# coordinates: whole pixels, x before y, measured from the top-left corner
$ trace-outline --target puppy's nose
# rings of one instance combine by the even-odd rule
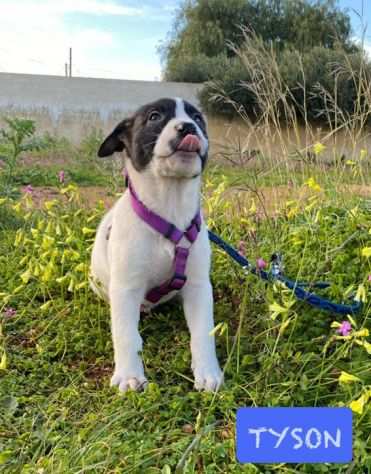
[[[178,124],[175,127],[179,134],[184,137],[189,134],[196,135],[197,135],[197,131],[196,127],[193,123],[189,122],[182,122]]]

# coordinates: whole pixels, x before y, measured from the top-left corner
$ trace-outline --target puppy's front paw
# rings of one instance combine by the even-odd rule
[[[111,379],[111,386],[118,386],[119,390],[125,392],[130,389],[137,391],[143,391],[146,387],[148,383],[147,379],[144,375],[144,373],[139,371],[138,373],[126,371],[118,371],[116,369]]]
[[[204,390],[210,392],[216,392],[223,383],[223,374],[218,365],[216,364],[211,366],[196,367],[194,370],[195,381],[194,385],[197,390]]]

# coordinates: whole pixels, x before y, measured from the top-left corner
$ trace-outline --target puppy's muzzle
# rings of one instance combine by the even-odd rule
[[[190,152],[200,152],[201,148],[201,143],[196,128],[194,124],[185,122],[180,124],[176,127],[179,135],[179,140],[175,148],[177,151]]]

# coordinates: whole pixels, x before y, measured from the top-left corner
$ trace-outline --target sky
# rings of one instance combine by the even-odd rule
[[[161,80],[161,65],[158,47],[165,40],[171,28],[174,15],[180,0],[8,0],[0,0],[0,72],[28,73],[35,74],[64,75],[70,47],[73,53],[73,68],[72,72],[74,76],[145,80]],[[355,38],[361,38],[364,28],[371,23],[371,0],[338,0],[339,7],[348,9],[352,19],[353,33]],[[371,53],[371,26],[365,34],[365,48]],[[364,3],[363,14],[363,25],[360,17]]]

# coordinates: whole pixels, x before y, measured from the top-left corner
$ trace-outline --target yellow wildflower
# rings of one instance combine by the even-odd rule
[[[74,281],[71,277],[67,291],[68,290],[69,292],[73,292],[75,284],[74,286]]]
[[[355,382],[360,382],[361,380],[357,377],[344,371],[342,371],[338,379],[338,382],[341,383],[345,384]]]
[[[95,229],[91,229],[86,227],[83,227],[82,230],[83,234],[86,235],[90,234],[94,234],[96,231]]]
[[[359,345],[363,347],[370,356],[371,354],[371,343],[369,343],[369,342],[356,339],[355,342]]]
[[[315,180],[313,177],[310,177],[305,183],[307,186],[317,192],[319,192],[321,191],[321,187],[320,186]]]
[[[88,286],[88,281],[84,281],[82,282],[77,285],[76,284],[76,289],[79,290],[83,288]]]
[[[21,278],[24,284],[27,284],[30,279],[32,275],[30,270],[28,268],[25,272],[20,275]]]
[[[359,330],[354,332],[353,335],[353,336],[358,337],[368,337],[369,335],[369,330],[366,328]]]
[[[313,145],[313,150],[316,155],[320,155],[326,148],[322,143],[318,142]]]
[[[43,311],[45,311],[51,306],[52,302],[50,299],[49,301],[48,301],[42,305],[40,306],[40,310]]]
[[[47,250],[51,248],[54,244],[55,243],[55,239],[47,235],[44,235],[42,243],[42,249]]]
[[[57,283],[62,284],[67,281],[70,277],[70,274],[67,274],[63,276],[56,279],[56,281]]]
[[[86,265],[82,262],[76,266],[75,269],[76,272],[84,272],[86,268]]]
[[[45,201],[44,205],[47,211],[49,211],[57,204],[57,200],[53,199],[54,200],[46,201]]]
[[[5,352],[3,352],[0,362],[0,370],[6,370],[7,368],[7,356]]]
[[[223,334],[227,329],[227,324],[224,322],[219,322],[209,333],[209,335],[212,336],[217,335],[219,332],[219,335],[223,335]]]
[[[355,297],[355,301],[362,301],[363,303],[366,302],[366,292],[365,288],[363,284],[360,284],[358,287],[357,292]]]
[[[359,397],[357,400],[352,401],[349,405],[352,411],[361,415],[363,412],[365,406],[369,399],[370,394],[367,392]]]
[[[18,214],[21,210],[21,202],[19,202],[11,207],[13,207],[13,211],[14,209]]]
[[[13,295],[18,293],[22,291],[24,289],[24,285],[22,284],[20,285],[13,290]]]
[[[252,200],[251,206],[249,210],[249,211],[251,214],[255,214],[257,210],[257,209],[256,205],[255,200]]]

